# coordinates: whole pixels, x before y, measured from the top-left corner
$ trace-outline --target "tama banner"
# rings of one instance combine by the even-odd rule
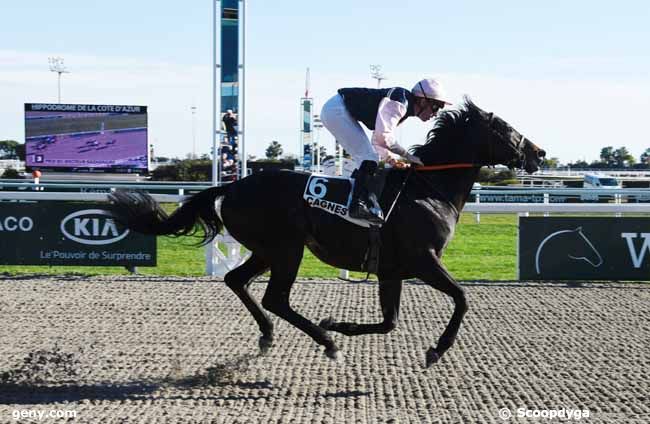
[[[50,202],[17,203],[1,202],[0,207],[0,265],[63,265],[86,266],[156,266],[156,240],[154,236],[147,236],[130,231],[114,221],[106,207],[107,203],[72,203]]]
[[[518,256],[519,280],[650,280],[650,218],[604,217],[519,217]]]

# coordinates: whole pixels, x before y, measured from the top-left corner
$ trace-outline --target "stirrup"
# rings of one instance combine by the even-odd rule
[[[368,209],[368,210],[370,214],[382,223],[384,222],[384,218],[383,211],[378,207],[372,207]]]
[[[362,220],[367,221],[373,224],[381,226],[384,222],[383,216],[383,212],[381,210],[377,210],[377,208],[368,208],[365,204],[361,204],[356,207],[350,207],[349,214],[350,218]]]

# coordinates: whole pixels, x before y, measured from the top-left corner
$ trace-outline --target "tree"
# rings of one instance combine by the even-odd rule
[[[283,150],[281,144],[277,141],[272,141],[267,149],[266,148],[265,154],[267,158],[272,160],[276,160],[283,154]]]
[[[154,170],[152,172],[152,180],[159,181],[210,181],[212,178],[212,162],[209,160],[184,160],[168,165],[159,166]]]
[[[640,158],[640,162],[646,165],[650,165],[650,148],[648,148],[641,154]]]
[[[478,179],[479,182],[484,183],[489,183],[499,185],[506,185],[512,182],[516,182],[516,172],[508,169],[504,170],[499,170],[492,168],[484,168],[486,167],[480,169]]]
[[[567,166],[574,168],[586,169],[590,167],[590,164],[583,160],[582,160],[575,161],[577,162],[567,164]]]
[[[14,140],[0,140],[0,159],[16,159],[24,161],[25,159],[25,145],[18,142]]]
[[[629,152],[625,146],[616,149],[613,153],[614,160],[615,162],[615,166],[620,168],[623,167],[629,167],[635,163],[635,159]]]
[[[614,165],[616,161],[614,155],[614,149],[612,146],[608,146],[601,149],[600,157],[601,161],[601,162],[605,163],[608,167],[610,167]]]
[[[559,165],[560,163],[559,158],[555,157],[551,157],[553,158],[545,159],[543,163],[543,167],[547,169],[556,169]]]
[[[18,179],[22,178],[19,172],[16,170],[12,168],[9,168],[5,169],[1,177],[1,178],[8,179]]]

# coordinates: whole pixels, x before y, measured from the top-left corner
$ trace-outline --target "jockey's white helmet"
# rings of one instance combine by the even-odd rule
[[[411,91],[412,94],[418,97],[423,97],[429,99],[437,100],[449,105],[453,104],[448,100],[446,93],[440,83],[436,80],[432,78],[425,78],[415,84],[415,85]]]

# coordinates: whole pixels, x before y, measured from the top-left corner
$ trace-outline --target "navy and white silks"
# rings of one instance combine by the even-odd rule
[[[334,96],[325,103],[321,112],[321,120],[324,125],[359,165],[365,160],[379,161],[406,155],[407,151],[397,143],[395,136],[395,129],[406,118],[414,115],[414,97],[410,91],[400,87],[380,89],[360,88],[343,88]],[[370,141],[360,124],[364,124],[368,129],[373,131]]]

